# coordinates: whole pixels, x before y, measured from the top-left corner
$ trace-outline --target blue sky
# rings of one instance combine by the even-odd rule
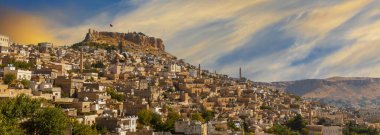
[[[237,76],[239,67],[243,69],[244,76],[256,81],[279,81],[312,78],[326,78],[334,76],[348,76],[380,77],[380,58],[378,54],[380,50],[380,14],[380,1],[362,0],[352,0],[306,1],[302,0],[284,1],[265,0],[229,1],[212,0],[208,1],[185,1],[163,0],[159,1],[137,0],[128,1],[118,0],[36,0],[0,0],[0,21],[0,33],[8,35],[17,42],[26,43],[35,43],[41,41],[49,41],[59,45],[66,45],[81,41],[89,28],[101,31],[115,31],[119,32],[140,31],[148,35],[163,38],[167,51],[195,65],[200,64],[211,71]],[[111,22],[115,26],[112,28],[108,27]]]

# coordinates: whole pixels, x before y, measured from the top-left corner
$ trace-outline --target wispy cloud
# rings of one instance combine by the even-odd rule
[[[359,12],[361,8],[371,2],[371,0],[362,0],[360,1],[345,1],[338,3],[333,3],[332,6],[318,7],[307,12],[306,16],[304,18],[296,20],[293,24],[296,30],[298,30],[302,36],[322,36],[328,32],[338,27],[352,17],[358,12]]]
[[[257,1],[249,0],[245,1],[144,1],[123,1],[109,5],[96,16],[81,20],[79,24],[73,25],[61,25],[65,22],[58,22],[49,14],[42,19],[51,18],[44,22],[37,21],[37,31],[48,34],[37,40],[49,40],[63,45],[81,41],[89,28],[104,31],[116,31],[121,32],[140,31],[149,35],[163,38],[166,45],[167,51],[194,64],[200,63],[209,69],[236,76],[238,68],[242,67],[245,76],[257,81],[270,81],[289,80],[309,78],[323,78],[333,76],[365,76],[380,77],[380,59],[376,57],[380,49],[378,36],[380,32],[377,28],[380,26],[380,10],[378,10],[379,2],[367,0],[347,1],[288,1],[284,3],[269,0]],[[113,28],[108,27],[109,23],[115,24]],[[35,39],[30,42],[37,42]],[[45,22],[50,22],[47,26]]]

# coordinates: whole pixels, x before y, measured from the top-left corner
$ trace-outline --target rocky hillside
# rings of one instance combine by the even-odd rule
[[[140,32],[130,32],[126,33],[110,32],[97,32],[99,31],[89,29],[88,33],[86,34],[85,39],[81,42],[75,44],[72,46],[80,46],[83,44],[87,46],[92,46],[98,48],[108,49],[113,50],[117,50],[134,53],[139,53],[152,54],[157,56],[166,57],[175,57],[170,54],[166,52],[165,51],[165,46],[162,39],[153,37],[146,36],[146,35]]]
[[[84,42],[90,42],[105,43],[113,45],[119,45],[120,43],[124,45],[133,44],[131,43],[143,46],[148,46],[164,51],[165,47],[162,39],[153,37],[146,36],[146,35],[140,32],[139,33],[133,32],[127,33],[107,32],[100,32],[93,30],[89,29],[89,31],[86,36]]]
[[[260,85],[264,85],[283,90],[309,99],[318,100],[323,102],[332,104],[340,106],[365,107],[380,106],[380,78],[374,78],[352,77],[332,77],[334,78],[322,79],[310,79],[294,81],[281,82],[263,83],[259,83]]]

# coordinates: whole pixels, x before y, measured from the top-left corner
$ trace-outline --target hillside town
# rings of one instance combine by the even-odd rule
[[[373,113],[361,111],[359,115],[352,110],[337,108],[333,106],[307,101],[298,96],[264,86],[257,85],[252,81],[244,77],[244,71],[237,66],[238,77],[233,77],[202,68],[201,64],[193,65],[166,52],[162,39],[149,37],[142,33],[131,32],[127,33],[99,32],[90,29],[83,41],[70,46],[57,46],[52,43],[42,41],[35,45],[24,45],[11,41],[11,37],[0,35],[0,60],[1,64],[0,73],[1,78],[0,93],[0,99],[14,98],[24,94],[34,99],[45,99],[53,106],[61,109],[66,116],[85,125],[99,127],[105,130],[104,134],[127,135],[147,134],[156,135],[169,135],[173,134],[196,135],[219,135],[234,134],[238,135],[249,134],[278,134],[286,130],[277,131],[285,125],[290,125],[291,132],[297,131],[297,127],[293,127],[290,123],[301,119],[301,128],[297,134],[311,134],[336,135],[343,134],[348,128],[348,123],[370,127],[379,128],[380,124],[368,121],[380,118],[379,113]],[[66,134],[71,134],[69,127]]]

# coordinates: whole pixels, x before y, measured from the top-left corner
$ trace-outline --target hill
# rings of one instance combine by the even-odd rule
[[[324,103],[334,104],[338,106],[359,107],[375,107],[379,106],[380,96],[380,78],[353,77],[331,77],[333,78],[321,79],[311,79],[292,81],[277,82],[267,83],[257,83],[263,85],[282,90],[301,96],[308,99],[314,100],[318,100]]]
[[[165,51],[165,46],[162,39],[153,37],[146,36],[144,33],[138,32],[119,33],[117,32],[108,32],[104,31],[100,32],[95,30],[89,29],[88,33],[86,34],[85,39],[81,42],[74,44],[73,47],[77,47],[82,45],[83,43],[87,46],[106,49],[109,50],[117,50],[120,52],[141,53],[146,54],[152,54],[156,56],[169,57],[175,57],[170,54],[166,52]]]

